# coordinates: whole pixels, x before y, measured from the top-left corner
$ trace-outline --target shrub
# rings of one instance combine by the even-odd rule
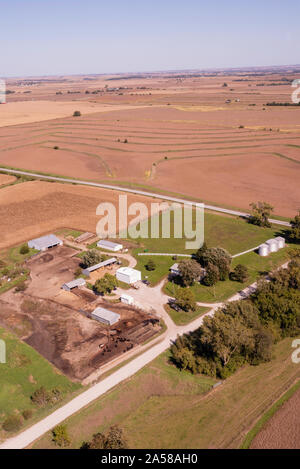
[[[14,415],[10,415],[12,416],[8,416],[2,425],[3,429],[8,432],[14,432],[20,429],[22,425],[22,421],[20,416]]]
[[[102,261],[102,257],[100,253],[96,250],[94,249],[85,252],[82,258],[82,264],[84,268],[86,268],[97,264],[101,262]]]
[[[20,282],[16,287],[15,290],[17,292],[22,292],[26,290],[27,289],[27,285],[26,285],[25,281]]]
[[[36,390],[32,395],[31,398],[32,402],[40,407],[42,407],[49,403],[50,399],[50,395],[48,391],[42,386]]]
[[[59,148],[60,147],[56,145],[53,147],[54,150],[58,150]]]
[[[150,258],[145,266],[148,271],[154,271],[156,267],[156,265],[154,261],[152,261],[154,260]]]
[[[100,433],[94,434],[92,440],[89,442],[84,442],[81,447],[81,449],[127,449],[128,445],[125,437],[123,433],[123,430],[116,425],[110,427],[110,428],[107,434]]]
[[[231,280],[243,283],[247,280],[249,276],[248,269],[247,267],[241,264],[238,264],[231,273],[230,276]]]
[[[74,276],[76,279],[80,277],[82,273],[82,271],[80,267],[79,267],[75,270],[74,275]]]
[[[24,255],[28,253],[29,253],[29,248],[27,244],[23,244],[25,245],[22,245],[19,252],[20,252],[20,254]]]
[[[81,112],[79,111],[74,111],[73,116],[76,117],[81,116]]]
[[[22,413],[22,415],[25,420],[29,420],[32,416],[33,415],[33,411],[30,409],[25,409]]]

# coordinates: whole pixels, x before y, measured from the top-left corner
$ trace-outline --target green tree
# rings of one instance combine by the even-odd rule
[[[25,244],[21,246],[20,250],[20,254],[24,255],[28,253],[29,253],[29,248],[27,244]]]
[[[231,273],[230,278],[231,276],[231,280],[243,283],[248,279],[249,275],[248,268],[245,266],[241,264],[238,264],[233,270]]]
[[[220,267],[222,262],[223,263],[227,263],[229,267],[231,263],[231,257],[229,253],[224,249],[219,247],[212,247],[214,248],[209,248],[204,252],[203,257],[203,265],[206,266],[209,264],[212,264],[218,267]]]
[[[195,260],[202,265],[204,265],[204,261],[203,256],[205,252],[206,252],[208,248],[206,242],[204,242],[202,246],[198,249],[194,256]]]
[[[117,280],[115,276],[108,273],[107,272],[104,276],[96,281],[94,287],[96,291],[100,294],[104,295],[111,292],[116,286],[117,288]]]
[[[289,237],[294,241],[300,241],[300,210],[293,220],[290,221],[291,227],[291,229],[289,233]]]
[[[187,311],[193,311],[196,309],[196,305],[194,293],[190,289],[186,288],[178,288],[175,295],[175,302],[182,310]]]
[[[85,251],[82,257],[82,264],[84,267],[85,268],[95,265],[101,262],[102,261],[102,257],[100,253],[97,250],[93,249],[91,250]]]
[[[216,284],[218,282],[219,278],[219,268],[215,265],[211,263],[209,263],[206,268],[206,273],[202,281],[204,285],[208,286],[212,286]]]
[[[55,444],[60,447],[65,447],[70,446],[71,442],[71,440],[68,434],[67,427],[67,426],[62,424],[55,427],[52,431],[52,439]]]
[[[92,440],[89,442],[84,442],[81,448],[84,449],[128,449],[128,445],[122,429],[116,425],[110,427],[110,428],[106,434],[100,433],[94,434]]]
[[[269,204],[265,202],[260,202],[260,201],[256,203],[251,203],[250,206],[252,210],[248,220],[251,223],[258,226],[265,227],[271,227],[271,223],[269,222],[269,218],[271,214],[273,211],[273,207]]]
[[[181,261],[180,261],[178,265],[178,269],[180,273],[181,278],[183,286],[189,286],[193,285],[194,281],[200,278],[200,277],[202,273],[202,269],[198,262],[192,259],[185,259]]]

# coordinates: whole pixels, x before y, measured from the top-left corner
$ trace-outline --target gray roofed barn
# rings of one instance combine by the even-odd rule
[[[63,245],[63,241],[53,234],[48,234],[50,235],[42,236],[42,237],[31,240],[27,243],[29,248],[33,248],[40,251],[44,251],[48,249],[59,245]]]
[[[67,283],[64,283],[61,288],[65,290],[66,291],[70,291],[74,288],[85,285],[86,283],[86,282],[83,278],[79,278],[77,279],[76,279]]]
[[[92,318],[107,325],[112,325],[119,321],[120,317],[120,315],[119,314],[106,309],[101,307],[97,307],[91,314]]]

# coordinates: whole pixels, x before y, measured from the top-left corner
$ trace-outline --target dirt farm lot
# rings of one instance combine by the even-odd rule
[[[75,289],[74,293],[61,290],[62,284],[74,279],[74,273],[80,262],[77,250],[64,246],[59,246],[46,252],[35,255],[25,264],[30,270],[30,280],[27,290],[18,293],[11,289],[0,297],[0,324],[14,331],[27,343],[33,347],[58,368],[72,379],[81,381],[106,362],[150,338],[160,329],[155,317],[136,308],[118,303],[110,304],[86,288]],[[90,318],[89,314],[100,305],[121,315],[119,322],[113,326],[107,327]]]

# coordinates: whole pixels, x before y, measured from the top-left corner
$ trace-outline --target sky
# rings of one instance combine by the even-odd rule
[[[296,0],[159,0],[105,0],[0,0],[0,49],[1,53],[0,68],[0,77],[133,72],[279,65],[300,64],[300,2]]]

